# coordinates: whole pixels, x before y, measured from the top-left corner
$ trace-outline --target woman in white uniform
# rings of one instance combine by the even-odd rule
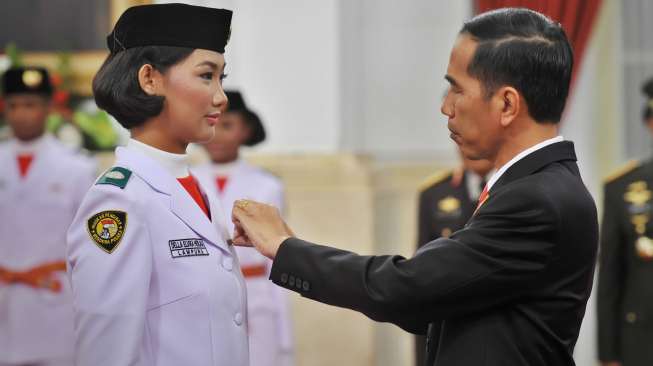
[[[208,143],[203,145],[211,158],[211,163],[193,168],[194,172],[215,197],[219,198],[230,232],[234,229],[230,217],[234,201],[243,198],[250,198],[273,205],[283,212],[284,204],[284,188],[282,182],[276,177],[264,170],[249,164],[242,159],[239,153],[241,146],[253,146],[265,140],[265,130],[258,116],[247,107],[241,94],[235,91],[225,91],[229,101],[227,111],[216,126],[216,136]],[[290,322],[287,299],[287,290],[276,286],[268,279],[272,262],[252,248],[236,247],[247,288],[248,302],[250,360],[252,365],[261,366],[289,366],[293,364],[292,326]]]
[[[235,251],[227,242],[228,236],[218,204],[188,171],[186,151],[188,143],[209,141],[228,101],[221,86],[225,64],[223,53],[230,34],[231,11],[178,4],[162,4],[132,7],[122,14],[107,40],[111,52],[93,81],[95,101],[132,133],[127,147],[116,148],[116,164],[104,174],[88,192],[68,232],[68,268],[73,290],[75,317],[76,361],[77,366],[158,365],[247,366],[248,362],[246,292]]]
[[[41,68],[22,67],[7,70],[2,77],[2,89],[5,102],[4,117],[11,129],[13,137],[0,145],[0,268],[0,366],[71,366],[73,356],[73,314],[71,294],[65,271],[65,234],[84,195],[96,177],[95,164],[89,159],[70,150],[45,131],[46,118],[49,112],[52,89],[47,71]]]

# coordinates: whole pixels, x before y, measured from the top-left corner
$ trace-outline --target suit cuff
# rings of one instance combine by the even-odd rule
[[[312,244],[299,239],[291,237],[282,242],[273,261],[269,279],[278,286],[300,293],[302,295],[306,295],[311,292],[312,283],[299,275],[293,269],[293,262],[298,261],[298,252],[300,252],[302,247]]]

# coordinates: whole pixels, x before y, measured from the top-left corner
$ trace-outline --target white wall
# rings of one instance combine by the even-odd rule
[[[196,0],[182,2],[233,10],[232,35],[225,54],[228,77],[225,81],[225,88],[236,88],[242,91],[249,106],[258,112],[267,128],[268,140],[256,149],[260,151],[291,152],[335,152],[339,150],[340,132],[340,102],[338,96],[341,91],[339,76],[339,0],[308,1],[294,0]],[[168,0],[156,2],[179,2]]]
[[[231,41],[226,52],[228,78],[224,87],[238,88],[244,91],[248,103],[260,113],[268,129],[270,138],[258,149],[269,152],[333,152],[344,150],[371,154],[384,159],[432,159],[438,157],[454,160],[456,155],[439,108],[446,86],[444,79],[450,49],[463,20],[471,14],[469,1],[424,0],[406,3],[389,0],[327,0],[310,2],[298,0],[196,0],[186,2],[205,6],[222,7],[234,10]]]
[[[345,93],[347,99],[343,101],[343,147],[350,150],[367,152],[383,159],[432,159],[436,157],[455,158],[455,152],[446,127],[446,120],[440,112],[440,103],[447,85],[444,80],[450,49],[463,22],[471,13],[469,1],[434,1],[400,2],[389,0],[365,0],[356,2],[343,17],[356,17],[359,22],[350,22],[342,29],[346,32],[342,39],[345,51],[342,56]],[[353,111],[346,108],[358,108]]]

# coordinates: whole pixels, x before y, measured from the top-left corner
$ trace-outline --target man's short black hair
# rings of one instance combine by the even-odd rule
[[[116,118],[121,125],[128,129],[139,126],[149,118],[159,115],[162,110],[165,97],[148,95],[141,89],[138,79],[138,70],[145,64],[149,64],[160,73],[164,73],[172,66],[184,60],[195,50],[191,48],[167,46],[141,46],[110,54],[104,62],[100,69],[93,79],[93,93],[97,105]]]
[[[559,123],[567,99],[573,66],[573,51],[564,31],[560,24],[535,11],[519,8],[505,8],[481,14],[466,22],[460,32],[471,36],[478,44],[476,51],[468,67],[468,73],[480,81],[488,98],[501,86],[512,86],[523,95],[531,117],[536,121],[542,123]]]

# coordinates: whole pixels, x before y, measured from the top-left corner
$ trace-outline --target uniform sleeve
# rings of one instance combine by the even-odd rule
[[[559,234],[558,214],[546,198],[527,192],[513,192],[510,199],[496,199],[493,208],[482,209],[468,227],[455,233],[451,238],[441,238],[425,245],[410,259],[399,256],[361,256],[347,251],[313,244],[294,238],[286,240],[279,249],[272,268],[271,279],[276,283],[317,301],[358,311],[377,321],[393,323],[410,332],[424,334],[429,323],[442,319],[478,311],[507,302],[529,291],[551,259],[554,246]]]
[[[268,203],[278,208],[282,215],[286,217],[286,203],[285,190],[283,184],[279,181],[276,178],[271,185],[270,194]]]
[[[128,198],[128,192],[110,185],[96,185],[87,194],[68,232],[67,241],[67,251],[68,271],[72,285],[75,315],[76,365],[85,366],[144,365],[144,360],[139,359],[145,327],[145,319],[152,260],[150,239],[143,212],[138,209],[141,205]],[[90,236],[87,224],[88,219],[96,214],[107,210],[122,211],[126,213],[124,236],[112,253],[108,253],[98,246]]]
[[[616,196],[615,192],[606,187],[604,194],[604,209],[601,229],[599,273],[597,302],[598,306],[598,345],[599,359],[603,361],[621,361],[621,353],[619,347],[621,336],[620,332],[622,291],[624,276],[624,236],[619,224],[622,219],[619,215],[619,208],[624,203],[615,200]]]

